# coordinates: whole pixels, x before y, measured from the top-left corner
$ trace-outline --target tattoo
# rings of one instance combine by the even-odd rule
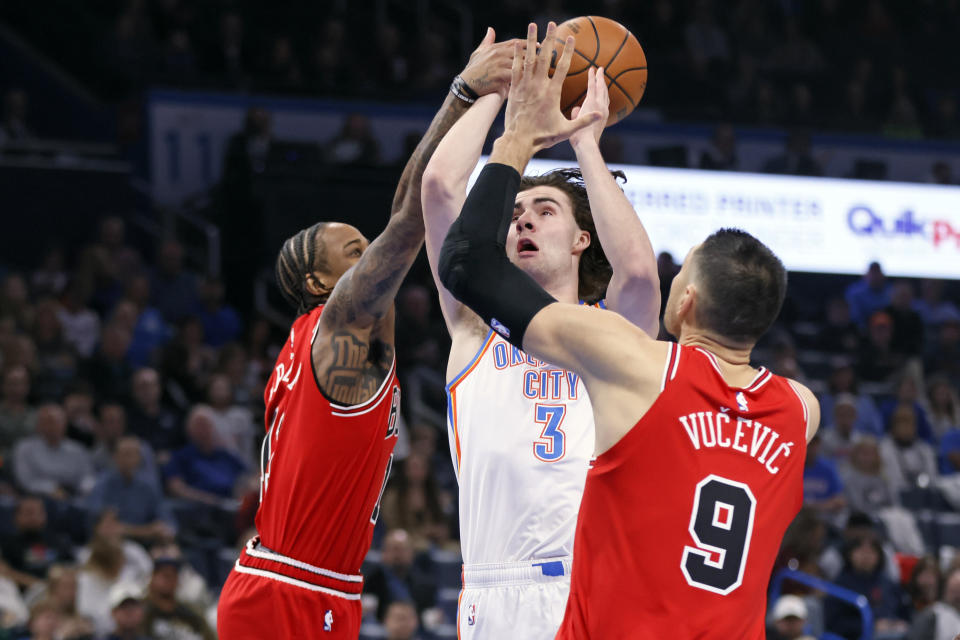
[[[334,401],[348,405],[360,404],[372,398],[382,384],[390,370],[394,355],[393,347],[380,341],[368,342],[347,331],[338,331],[331,336],[327,348],[329,352],[327,365],[323,371],[317,371],[317,383],[326,395]]]

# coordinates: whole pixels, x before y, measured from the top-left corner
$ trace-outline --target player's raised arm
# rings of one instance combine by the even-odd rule
[[[483,326],[476,315],[450,295],[440,281],[437,271],[437,265],[440,249],[450,227],[460,212],[466,197],[467,182],[479,159],[486,136],[502,106],[503,98],[499,93],[492,93],[479,98],[441,140],[424,173],[422,195],[426,248],[428,260],[439,291],[441,308],[449,333],[455,337],[467,322]],[[512,42],[494,45],[508,47],[511,54],[514,46]]]
[[[659,331],[660,289],[655,254],[645,229],[631,204],[606,166],[599,147],[599,141],[606,122],[609,106],[609,95],[602,67],[596,71],[591,67],[588,71],[587,93],[582,107],[575,108],[572,114],[575,118],[581,110],[602,112],[602,119],[572,135],[569,141],[576,154],[586,188],[599,240],[613,269],[613,273],[606,293],[606,305],[655,337]]]
[[[422,243],[424,234],[421,199],[422,175],[427,164],[440,141],[454,123],[466,111],[468,104],[451,91],[406,165],[395,193],[390,220],[385,230],[370,245],[356,264],[344,274],[333,289],[323,315],[323,322],[328,326],[370,327],[376,320],[385,316],[392,307],[393,300]],[[512,51],[493,43],[493,30],[489,28],[487,34],[452,87],[462,92],[460,80],[472,82],[471,89],[478,94],[484,94],[495,90],[509,73]],[[322,283],[314,282],[313,286],[322,294]]]

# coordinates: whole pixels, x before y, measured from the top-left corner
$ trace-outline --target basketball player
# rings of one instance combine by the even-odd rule
[[[751,348],[776,318],[785,295],[786,275],[781,262],[761,243],[743,231],[720,230],[692,249],[672,285],[666,308],[666,326],[679,343],[659,342],[614,312],[559,302],[505,256],[503,245],[522,171],[532,154],[565,138],[595,112],[567,121],[558,108],[564,65],[548,79],[549,58],[528,47],[526,54],[515,57],[504,132],[443,245],[438,270],[447,289],[514,344],[536,358],[577,373],[585,384],[594,409],[596,458],[589,471],[578,518],[570,596],[558,639],[764,638],[765,590],[782,534],[802,504],[802,474],[806,445],[820,421],[817,401],[805,386],[749,365]],[[563,54],[574,45],[570,37]]]
[[[406,166],[395,195],[392,215],[383,233],[370,244],[352,225],[320,222],[286,240],[275,264],[279,287],[298,313],[265,391],[267,433],[262,447],[260,505],[255,522],[259,535],[247,544],[225,584],[219,604],[218,627],[221,640],[253,638],[358,638],[361,615],[362,576],[358,574],[379,514],[379,501],[391,467],[400,397],[394,358],[394,296],[422,244],[423,231],[420,195],[422,172],[439,140],[467,108],[471,90],[479,94],[500,90],[510,77],[513,43],[494,44],[491,28],[463,71]]]
[[[560,623],[568,595],[576,516],[593,447],[593,415],[585,389],[574,372],[529,357],[489,328],[482,319],[454,299],[438,280],[442,309],[452,340],[447,376],[449,441],[459,484],[459,504],[464,588],[458,601],[459,638],[553,638]],[[584,109],[603,111],[604,118],[570,138],[582,169],[583,183],[572,170],[524,179],[516,198],[506,245],[509,259],[560,301],[598,300],[606,288],[606,303],[642,328],[656,334],[659,309],[659,286],[654,253],[634,210],[605,165],[598,146],[609,101],[603,73],[591,74]],[[442,140],[425,173],[423,193],[427,251],[435,276],[440,245],[465,200],[467,179],[477,163],[486,134],[502,105],[502,96],[493,94],[480,98]]]

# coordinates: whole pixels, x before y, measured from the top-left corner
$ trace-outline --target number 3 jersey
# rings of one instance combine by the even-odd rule
[[[572,554],[576,518],[588,466],[594,447],[594,424],[591,405],[584,386],[576,374],[536,360],[490,330],[478,354],[463,371],[447,385],[449,443],[458,478],[461,545],[465,565],[563,557]]]
[[[371,399],[360,404],[344,406],[326,398],[315,381],[311,352],[319,327],[322,306],[296,318],[265,390],[267,436],[261,448],[261,502],[255,519],[262,546],[302,563],[344,574],[358,574],[369,547],[378,513],[380,496],[392,462],[400,392],[394,363],[382,384]]]
[[[763,640],[767,585],[783,534],[802,504],[802,475],[806,448],[807,408],[789,381],[761,368],[753,382],[743,389],[727,386],[714,356],[703,349],[671,345],[665,366],[662,392],[647,412],[623,438],[597,458],[589,471],[578,519],[571,589],[564,620],[557,638],[567,640],[630,638],[639,640],[675,638]]]

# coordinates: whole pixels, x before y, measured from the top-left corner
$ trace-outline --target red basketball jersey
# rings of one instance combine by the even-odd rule
[[[270,550],[304,563],[344,574],[357,574],[369,547],[379,511],[379,501],[391,468],[396,440],[400,394],[395,362],[375,396],[361,405],[343,406],[326,398],[315,381],[311,352],[319,327],[322,306],[296,319],[265,390],[265,418],[267,434],[261,449],[262,475],[256,525],[262,544]]]
[[[596,459],[588,473],[576,530],[571,590],[563,623],[556,638],[661,640],[665,638],[763,640],[767,585],[784,531],[802,505],[802,476],[806,445],[807,406],[787,380],[762,369],[748,388],[732,388],[725,383],[714,355],[700,348],[671,346],[665,367],[663,390],[650,409],[622,439]]]

